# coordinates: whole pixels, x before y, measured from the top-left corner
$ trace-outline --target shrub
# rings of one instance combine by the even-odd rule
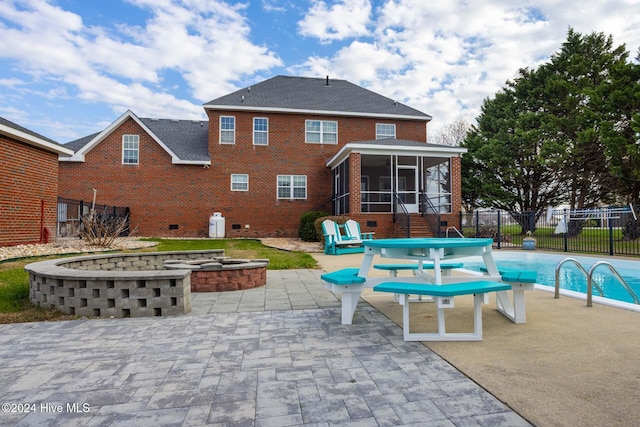
[[[92,214],[83,216],[80,237],[91,245],[106,247],[112,247],[115,239],[123,235],[133,235],[133,231],[129,227],[129,219],[128,215],[124,217],[120,217],[104,214]]]
[[[310,211],[303,214],[300,219],[299,228],[298,233],[301,240],[309,242],[321,241],[322,232],[318,233],[315,227],[315,223],[318,218],[325,217],[329,214],[321,211]]]

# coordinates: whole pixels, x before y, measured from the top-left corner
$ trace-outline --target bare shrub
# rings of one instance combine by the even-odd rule
[[[115,239],[124,235],[132,235],[135,231],[130,230],[129,225],[129,216],[122,217],[105,214],[92,214],[81,217],[82,225],[80,235],[81,239],[92,245],[103,247],[112,247]]]

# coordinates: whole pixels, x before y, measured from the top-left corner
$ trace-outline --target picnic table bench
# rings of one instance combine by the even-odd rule
[[[342,324],[351,324],[353,316],[359,300],[361,293],[365,286],[366,278],[358,276],[359,268],[347,268],[327,273],[320,276],[325,283],[325,288],[329,289],[335,294],[341,294],[342,307],[341,320]]]
[[[482,305],[485,293],[504,291],[511,289],[508,283],[481,280],[479,281],[461,282],[453,284],[443,285],[408,283],[395,281],[380,283],[372,288],[377,292],[388,292],[400,295],[400,303],[403,307],[403,333],[405,341],[482,341]],[[436,304],[438,328],[438,333],[429,332],[415,333],[410,332],[410,324],[409,295],[425,295],[434,297]],[[469,333],[446,332],[444,309],[453,307],[453,297],[473,294],[474,314],[474,331]]]

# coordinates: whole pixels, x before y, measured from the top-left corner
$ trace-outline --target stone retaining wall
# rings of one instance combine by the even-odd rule
[[[163,260],[179,257],[189,259],[199,259],[205,257],[224,256],[224,250],[206,250],[204,251],[158,252],[127,254],[102,254],[50,260],[28,264],[24,269],[30,274],[30,299],[32,303],[42,307],[55,309],[71,315],[101,317],[135,317],[185,314],[191,312],[191,270],[163,270]]]

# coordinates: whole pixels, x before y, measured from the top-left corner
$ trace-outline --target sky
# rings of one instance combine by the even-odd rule
[[[493,97],[522,68],[536,68],[560,49],[570,27],[584,35],[596,32],[613,36],[614,46],[624,45],[635,63],[640,47],[640,0],[525,1],[509,0],[274,0],[0,0],[0,116],[63,144],[100,131],[130,109],[137,117],[206,120],[203,103],[277,75],[344,79],[415,108],[434,117],[427,128],[432,137],[459,119],[473,124],[485,99]]]

